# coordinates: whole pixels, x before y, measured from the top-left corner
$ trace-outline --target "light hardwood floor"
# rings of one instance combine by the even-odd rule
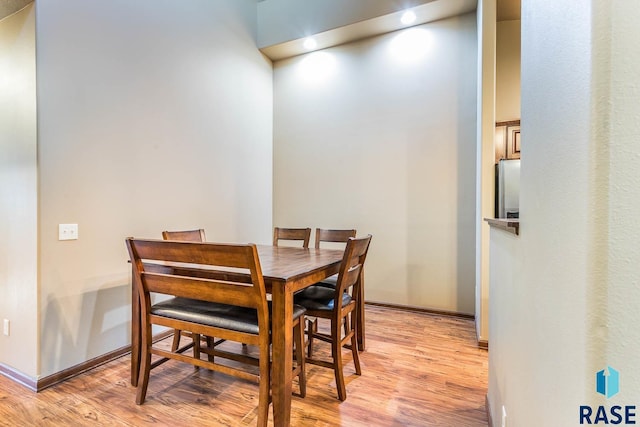
[[[307,396],[303,399],[295,395],[292,400],[292,426],[434,426],[457,427],[487,426],[485,399],[487,388],[487,351],[477,348],[473,321],[448,316],[424,314],[368,305],[366,309],[367,319],[367,351],[361,354],[363,376],[355,376],[349,353],[345,351],[348,399],[341,404],[337,399],[332,370],[308,365]],[[36,394],[0,375],[0,426],[6,426],[190,426],[232,426],[255,425],[258,389],[254,384],[177,362],[170,361],[152,371],[146,402],[140,406],[134,404],[135,390],[129,383],[129,358],[125,356]],[[324,351],[325,345],[318,343],[319,352]]]

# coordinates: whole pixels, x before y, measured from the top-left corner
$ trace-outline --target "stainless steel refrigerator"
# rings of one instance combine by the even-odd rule
[[[519,203],[520,181],[520,159],[516,160],[500,160],[496,167],[496,218],[519,218]]]

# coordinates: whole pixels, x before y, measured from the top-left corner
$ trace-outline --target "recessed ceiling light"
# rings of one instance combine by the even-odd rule
[[[413,23],[416,19],[416,16],[414,12],[409,10],[409,11],[404,12],[401,18],[401,23],[405,25],[409,25]]]
[[[310,37],[306,39],[305,40],[303,45],[306,50],[312,50],[316,48],[317,47],[317,43],[315,39]]]

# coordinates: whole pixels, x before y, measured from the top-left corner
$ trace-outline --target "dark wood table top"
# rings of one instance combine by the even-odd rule
[[[262,270],[265,281],[291,281],[307,275],[317,270],[324,269],[332,265],[339,265],[345,252],[341,250],[325,249],[317,249],[311,248],[307,249],[278,246],[269,246],[257,245]]]

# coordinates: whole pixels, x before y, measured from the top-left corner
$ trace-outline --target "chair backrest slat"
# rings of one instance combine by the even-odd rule
[[[370,234],[365,237],[361,238],[350,237],[347,242],[341,266],[339,271],[336,285],[335,300],[335,307],[341,306],[342,294],[347,291],[352,287],[357,287],[362,273],[362,269],[365,261],[372,236]],[[352,291],[352,296],[357,296],[358,292]]]
[[[287,228],[275,227],[273,237],[273,246],[278,246],[279,239],[280,240],[303,241],[303,248],[308,248],[311,234],[311,228]]]
[[[345,243],[347,242],[349,238],[356,237],[356,229],[346,229],[342,230],[332,229],[324,229],[316,228],[315,241],[315,248],[318,249],[320,248],[320,242]]]
[[[126,242],[134,268],[134,272],[140,276],[137,282],[139,295],[148,304],[149,292],[156,292],[175,296],[257,308],[267,316],[266,292],[256,246],[252,244],[243,245],[155,240],[148,240],[128,238]],[[224,271],[231,269],[244,269],[250,273],[251,283],[244,281],[231,281]],[[198,277],[197,270],[215,270],[217,267],[222,271],[220,280]],[[189,268],[178,268],[179,272],[171,272],[171,268],[162,268],[160,272],[153,268],[153,264],[169,267],[171,263],[182,263],[177,267],[183,267],[187,263]],[[146,272],[145,262],[151,264]],[[193,274],[188,273],[191,268]]]
[[[146,291],[208,301],[213,302],[252,308],[257,308],[261,303],[255,292],[248,292],[244,289],[242,284],[235,282],[218,281],[187,276],[160,274],[156,273],[142,272],[142,283]],[[252,286],[244,283],[245,287]]]
[[[348,270],[344,274],[344,279],[343,277],[344,285],[345,289],[355,285],[358,279],[362,268],[362,264],[358,264]]]
[[[252,254],[251,245],[206,243],[178,241],[149,240],[135,239],[135,249],[140,259],[171,262],[175,262],[216,266],[243,268],[250,268],[251,264]]]
[[[173,231],[163,231],[162,234],[164,240],[174,240],[196,242],[206,242],[205,229],[197,229],[195,230]]]

